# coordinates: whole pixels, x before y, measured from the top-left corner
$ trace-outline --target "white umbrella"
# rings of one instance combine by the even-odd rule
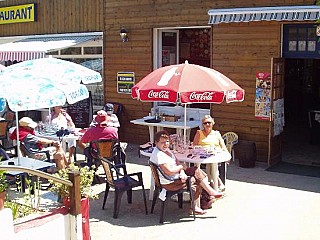
[[[70,104],[80,101],[89,97],[89,93],[85,85],[80,83],[89,83],[102,82],[101,74],[75,63],[53,58],[42,58],[40,59],[31,60],[12,65],[4,69],[0,74],[0,98],[6,99],[10,109],[16,112],[16,118],[18,121],[18,111],[33,110],[43,108],[49,108],[63,105],[67,102]],[[17,139],[18,149],[20,145],[19,138],[17,135]]]

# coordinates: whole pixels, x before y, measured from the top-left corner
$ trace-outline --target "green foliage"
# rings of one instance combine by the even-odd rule
[[[0,192],[2,192],[6,190],[8,186],[8,183],[6,177],[6,173],[5,175],[6,171],[4,170],[0,170]]]
[[[14,221],[15,219],[23,217],[33,213],[37,212],[36,210],[28,206],[24,205],[21,204],[13,201],[7,201],[4,203],[4,207],[6,208],[10,208],[12,212]]]
[[[87,166],[83,167],[79,167],[75,165],[72,163],[65,169],[60,170],[56,173],[54,175],[63,179],[68,180],[68,173],[70,172],[79,171],[80,173],[80,190],[81,196],[90,198],[95,199],[97,196],[93,194],[91,187],[93,181],[94,175],[94,170],[90,170]],[[69,187],[66,185],[50,180],[48,181],[52,184],[52,186],[49,191],[55,192],[61,196],[62,198],[70,196],[69,195]]]

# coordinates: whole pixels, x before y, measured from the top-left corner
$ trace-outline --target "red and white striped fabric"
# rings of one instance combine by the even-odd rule
[[[9,60],[14,61],[14,60],[18,61],[22,61],[36,59],[45,57],[46,53],[45,52],[31,51],[24,51],[26,52],[21,51],[19,52],[12,51],[8,52],[0,52],[0,61],[7,61]]]

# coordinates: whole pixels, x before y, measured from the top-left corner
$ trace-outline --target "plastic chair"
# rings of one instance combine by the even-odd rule
[[[238,143],[238,135],[236,133],[232,132],[228,132],[224,134],[223,133],[222,137],[224,140],[227,148],[229,152],[232,156],[232,160],[235,161],[234,152],[234,145]]]
[[[101,140],[95,142],[99,159],[100,160],[106,175],[106,186],[103,203],[102,209],[104,209],[105,205],[108,195],[110,187],[114,189],[115,191],[114,203],[113,218],[118,218],[121,203],[121,199],[124,192],[127,192],[127,200],[130,205],[132,202],[132,189],[138,187],[142,187],[142,191],[144,202],[146,214],[148,214],[147,204],[145,191],[142,176],[142,172],[133,173],[127,174],[125,163],[122,162],[120,155],[116,156],[114,153],[114,147],[117,142],[114,138],[113,140]],[[123,169],[123,173],[120,172],[121,167]]]
[[[162,223],[164,222],[164,209],[168,199],[170,199],[173,195],[177,194],[178,196],[178,204],[179,208],[183,208],[183,192],[188,192],[190,196],[191,205],[193,213],[194,221],[195,219],[195,214],[194,195],[191,186],[190,176],[187,180],[187,189],[182,189],[175,191],[170,191],[166,190],[166,195],[164,200],[160,200],[162,201],[161,207],[160,220],[159,222]],[[150,161],[148,161],[154,180],[155,184],[155,188],[151,209],[151,213],[153,213],[155,205],[160,193],[163,189],[162,185],[161,185],[159,177],[159,173],[163,175],[166,179],[171,180],[176,180],[178,179],[170,178],[164,174],[160,168],[154,163]]]

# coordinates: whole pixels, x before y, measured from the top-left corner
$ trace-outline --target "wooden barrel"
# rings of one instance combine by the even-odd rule
[[[239,160],[239,166],[243,168],[251,168],[255,167],[256,157],[256,146],[255,142],[251,141],[239,140],[239,141],[235,146],[235,158]]]

